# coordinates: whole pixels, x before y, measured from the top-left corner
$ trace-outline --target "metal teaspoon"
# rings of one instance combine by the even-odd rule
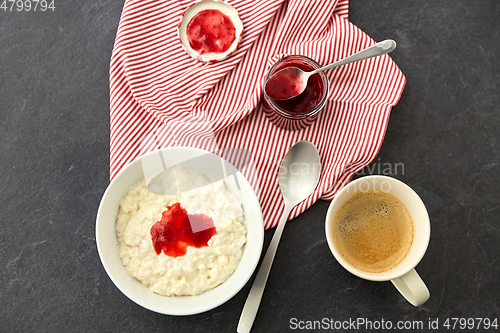
[[[321,171],[321,167],[319,154],[315,146],[310,141],[299,141],[291,147],[285,156],[280,166],[279,185],[285,204],[285,208],[253,284],[243,309],[237,329],[237,333],[248,333],[253,325],[262,297],[268,277],[285,224],[290,213],[293,208],[307,198],[314,190],[319,182]]]
[[[296,67],[288,67],[281,70],[272,75],[265,83],[265,91],[268,96],[276,100],[286,100],[300,95],[306,88],[310,76],[317,73],[343,65],[362,60],[386,54],[392,51],[396,48],[396,44],[394,40],[384,40],[343,59],[332,64],[320,68],[310,72],[306,72]]]

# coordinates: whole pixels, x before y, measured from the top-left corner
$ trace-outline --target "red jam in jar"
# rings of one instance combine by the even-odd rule
[[[219,10],[215,9],[206,9],[195,14],[188,24],[186,30],[186,34],[190,45],[192,49],[201,55],[211,53],[222,53],[228,50],[231,46],[236,38],[236,30],[234,25],[230,18]]]
[[[265,92],[264,97],[263,110],[267,117],[276,125],[283,128],[291,130],[297,130],[310,125],[317,117],[320,111],[325,105],[328,94],[329,84],[325,72],[321,72],[310,76],[305,89],[299,96],[284,100],[276,100],[269,97]],[[265,82],[275,73],[287,67],[296,67],[306,71],[311,71],[321,67],[318,63],[308,57],[297,55],[291,55],[283,58],[273,65],[266,75]],[[283,82],[283,84],[291,84],[288,82]],[[275,89],[281,89],[277,85]]]
[[[281,100],[274,100],[277,106],[287,111],[294,113],[304,113],[310,111],[320,103],[323,97],[325,89],[324,89],[320,74],[313,74],[308,81],[305,90],[300,94],[293,98]],[[315,70],[309,64],[289,62],[291,63],[285,63],[280,69],[287,67],[296,67],[305,71],[310,71]],[[269,88],[274,89],[280,89],[279,85],[284,86],[289,86],[294,87],[296,82],[278,82],[276,87],[266,87],[266,91],[269,91]],[[297,80],[299,78],[292,78],[293,80]],[[286,76],[281,79],[288,79]]]
[[[175,203],[167,208],[162,214],[162,218],[152,226],[150,233],[155,251],[158,255],[162,252],[166,255],[172,257],[184,256],[187,252],[187,245],[198,248],[208,246],[208,241],[217,233],[212,218],[203,214],[187,214],[186,210],[180,206],[180,203]]]

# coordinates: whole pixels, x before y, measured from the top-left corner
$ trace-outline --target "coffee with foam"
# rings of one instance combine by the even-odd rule
[[[407,209],[398,199],[387,193],[374,190],[356,193],[340,206],[333,219],[333,226],[332,235],[337,248],[343,258],[353,266],[366,272],[377,273],[388,271],[397,266],[407,255],[412,245],[414,231],[413,222]]]

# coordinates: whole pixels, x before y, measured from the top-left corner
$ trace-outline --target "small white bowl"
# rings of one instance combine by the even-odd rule
[[[264,231],[262,214],[259,202],[250,184],[236,168],[218,156],[203,150],[186,147],[169,147],[148,153],[138,158],[123,168],[111,182],[103,195],[97,214],[96,225],[96,241],[99,255],[102,263],[107,273],[117,288],[133,301],[143,307],[159,313],[173,315],[189,315],[208,311],[226,302],[242,289],[252,275],[259,261],[263,245]],[[247,231],[247,239],[240,264],[236,270],[225,282],[213,289],[197,296],[177,296],[173,297],[161,296],[152,292],[141,282],[131,277],[118,256],[118,247],[115,229],[115,225],[120,201],[126,194],[130,187],[145,177],[154,168],[153,163],[161,160],[160,153],[170,165],[179,164],[196,171],[212,175],[219,179],[223,178],[227,188],[242,201],[245,217],[245,224]]]
[[[226,2],[215,0],[200,0],[202,1],[197,1],[185,10],[180,20],[178,28],[178,36],[185,51],[198,61],[205,62],[211,62],[222,61],[235,51],[238,47],[241,41],[243,32],[243,24],[237,11],[230,5]],[[195,15],[201,11],[211,9],[219,10],[230,18],[236,30],[236,37],[229,49],[224,52],[220,53],[199,54],[198,52],[191,48],[186,32],[187,25]]]

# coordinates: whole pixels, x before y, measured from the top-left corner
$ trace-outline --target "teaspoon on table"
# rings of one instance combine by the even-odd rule
[[[250,331],[256,316],[268,277],[285,224],[290,213],[293,208],[307,198],[315,189],[319,181],[321,173],[321,167],[319,154],[315,146],[310,141],[299,141],[291,147],[285,156],[280,166],[279,185],[285,204],[285,208],[253,284],[243,309],[237,329],[237,333],[246,333]]]
[[[389,39],[375,44],[354,54],[334,63],[309,72],[306,72],[299,68],[295,67],[288,67],[281,70],[272,75],[265,83],[265,93],[271,98],[277,100],[286,100],[300,95],[306,88],[309,77],[313,75],[339,66],[366,59],[386,54],[392,51],[396,48],[396,44],[394,40]]]

